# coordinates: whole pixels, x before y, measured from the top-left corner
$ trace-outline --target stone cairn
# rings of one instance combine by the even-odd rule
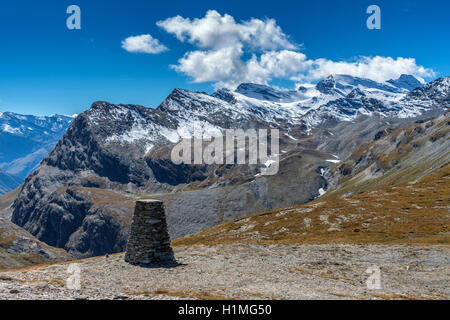
[[[160,266],[171,267],[177,265],[170,243],[170,238],[168,233],[164,207],[162,201],[154,200],[142,200],[136,201],[135,210],[125,256],[125,261],[135,265],[148,266]]]

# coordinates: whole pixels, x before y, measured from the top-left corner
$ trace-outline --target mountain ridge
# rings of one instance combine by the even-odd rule
[[[51,151],[66,130],[68,126],[72,121],[72,117],[58,115],[48,116],[43,116],[23,115],[11,112],[0,112],[0,169],[7,174],[17,177],[21,184],[25,179],[39,164],[44,157]],[[0,194],[4,193],[0,191]]]
[[[427,120],[419,120],[405,127],[393,129],[389,126],[378,132],[374,138],[354,150],[349,157],[321,172],[330,184],[329,189],[313,201],[305,204],[271,210],[237,218],[186,237],[175,239],[172,244],[179,246],[230,244],[320,244],[324,243],[367,244],[390,244],[436,245],[449,246],[448,227],[450,223],[448,194],[450,189],[450,110],[443,115]]]
[[[136,105],[113,105],[106,102],[95,102],[90,109],[78,115],[61,139],[35,172],[28,176],[12,208],[12,221],[50,245],[64,248],[76,256],[88,256],[121,251],[125,243],[132,210],[131,205],[136,198],[151,197],[163,199],[167,207],[169,231],[173,239],[240,216],[269,209],[308,202],[321,195],[320,190],[326,189],[327,183],[320,170],[330,167],[336,153],[344,157],[357,144],[368,140],[389,123],[395,127],[421,116],[423,112],[443,112],[448,106],[445,94],[450,90],[450,83],[444,78],[413,90],[415,94],[385,92],[382,96],[360,87],[354,88],[343,96],[335,92],[331,94],[318,94],[315,88],[299,93],[305,98],[306,106],[295,102],[274,102],[247,97],[238,92],[220,91],[221,99],[208,94],[176,89],[155,110]],[[280,128],[280,170],[277,176],[258,176],[261,164],[254,166],[198,165],[176,165],[170,161],[170,148],[182,138],[192,136],[196,122],[201,133],[220,133],[223,129]],[[318,123],[309,120],[307,110],[333,110],[329,107],[334,105],[336,113],[330,117],[326,112]],[[122,198],[123,206],[115,204],[114,198]],[[323,142],[333,140],[332,144],[322,147]],[[402,103],[408,111],[402,116]]]

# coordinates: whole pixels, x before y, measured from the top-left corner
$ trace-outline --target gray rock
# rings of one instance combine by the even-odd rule
[[[147,266],[161,266],[168,267],[177,265],[172,249],[170,245],[170,240],[167,228],[163,203],[162,201],[154,200],[142,200],[136,202],[135,210],[129,239],[124,260],[132,264]]]

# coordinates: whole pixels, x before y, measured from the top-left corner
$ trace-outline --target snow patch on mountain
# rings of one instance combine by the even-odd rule
[[[9,124],[5,123],[4,125],[3,123],[2,130],[5,132],[13,134],[20,134],[21,132],[20,128],[12,128]],[[28,128],[31,130],[32,130],[32,128]]]
[[[379,83],[371,80],[345,75],[332,75],[315,84],[304,84],[293,90],[285,90],[257,84],[243,83],[234,91],[223,89],[218,90],[211,95],[176,88],[155,110],[134,105],[114,105],[104,102],[95,102],[89,112],[89,121],[107,135],[101,135],[107,143],[123,145],[139,143],[142,154],[148,154],[156,145],[177,143],[182,139],[194,136],[212,137],[223,134],[223,130],[229,128],[270,127],[283,129],[286,137],[296,139],[291,133],[292,128],[300,126],[305,134],[310,134],[313,128],[329,120],[340,121],[352,121],[359,115],[388,117],[392,116],[403,118],[416,116],[432,108],[449,106],[450,78],[441,78],[431,83],[417,86],[421,82],[412,76],[403,75],[397,79]],[[24,177],[33,169],[63,134],[74,118],[55,115],[50,117],[18,115],[8,112],[0,112],[0,134],[12,140],[7,148],[0,151],[0,169]],[[14,140],[20,138],[32,142],[23,150],[11,157],[10,149],[23,147]]]
[[[64,133],[74,118],[58,115],[46,116],[22,115],[11,112],[0,112],[0,167],[5,173],[13,175],[23,180],[29,173],[35,169],[40,162],[54,146]]]
[[[218,90],[211,95],[201,92],[196,92],[175,88],[156,110],[133,105],[112,105],[105,102],[96,102],[89,111],[89,118],[96,126],[101,127],[103,123],[116,123],[113,130],[107,130],[106,142],[121,145],[140,143],[142,153],[147,154],[154,146],[178,143],[182,139],[193,137],[206,138],[224,134],[224,129],[235,128],[245,128],[257,126],[279,128],[285,131],[284,135],[293,140],[297,139],[289,133],[296,126],[301,126],[304,134],[311,134],[313,128],[328,120],[341,121],[352,121],[359,115],[372,116],[376,114],[382,117],[409,117],[416,116],[431,108],[448,93],[448,79],[425,85],[408,92],[408,88],[414,87],[419,81],[411,76],[403,76],[398,79],[382,83],[346,75],[332,75],[314,85],[303,85],[294,90],[284,90],[262,85],[246,83],[242,84],[234,91],[223,89]]]

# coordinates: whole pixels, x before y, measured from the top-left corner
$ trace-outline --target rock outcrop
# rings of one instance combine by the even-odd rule
[[[51,247],[40,241],[31,235],[30,233],[15,225],[10,221],[0,216],[0,271],[5,269],[18,268],[24,267],[36,264],[62,261],[71,259],[73,257],[63,250],[58,248]]]

